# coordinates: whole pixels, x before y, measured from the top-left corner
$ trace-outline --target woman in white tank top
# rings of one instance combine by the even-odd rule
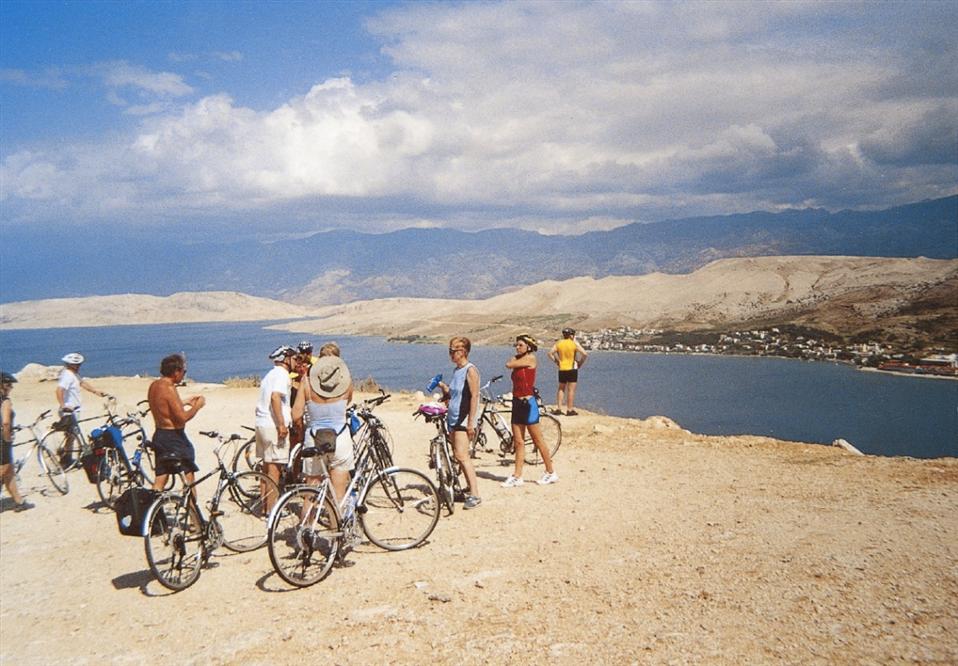
[[[337,432],[335,453],[328,465],[332,485],[336,493],[337,500],[341,500],[348,486],[353,462],[352,440],[346,422],[346,410],[353,397],[353,386],[348,368],[339,356],[324,355],[322,351],[320,357],[310,370],[307,382],[303,382],[292,407],[292,419],[299,423],[308,412],[309,431],[305,434],[304,447],[313,445],[313,436],[321,429],[331,429]],[[308,458],[303,460],[303,470],[307,483],[317,485],[321,479],[321,466],[316,458]]]

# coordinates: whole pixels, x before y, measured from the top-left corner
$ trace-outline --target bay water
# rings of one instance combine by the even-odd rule
[[[594,351],[580,372],[576,405],[608,415],[643,418],[654,415],[667,416],[693,432],[722,435],[747,434],[826,444],[843,437],[865,453],[929,458],[958,455],[958,381],[909,377],[862,371],[844,365],[760,357],[654,354]],[[66,352],[79,351],[88,358],[82,369],[84,377],[115,375],[156,375],[161,357],[181,350],[188,356],[189,380],[220,382],[230,377],[261,376],[272,366],[266,355],[279,344],[295,345],[305,337],[317,346],[335,338],[356,379],[371,377],[388,390],[422,390],[433,374],[452,372],[445,346],[391,343],[381,338],[364,336],[310,336],[269,329],[264,322],[242,322],[0,331],[0,367],[11,373],[30,362],[57,366]],[[477,346],[470,355],[485,380],[502,373],[499,391],[510,389],[504,364],[513,351],[506,346]],[[542,348],[539,353],[538,385],[549,405],[555,401],[556,371]]]

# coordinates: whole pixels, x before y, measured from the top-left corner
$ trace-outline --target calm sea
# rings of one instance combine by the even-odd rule
[[[866,453],[923,457],[958,456],[958,382],[861,372],[847,366],[768,358],[640,354],[594,351],[580,374],[577,405],[616,416],[643,417],[666,415],[691,431],[709,434],[756,434],[791,440],[826,443],[842,437]],[[305,336],[266,329],[262,323],[230,323],[0,331],[0,367],[15,372],[29,362],[58,366],[62,354],[80,350],[87,358],[84,376],[156,374],[160,357],[175,351],[186,351],[193,380],[218,381],[234,376],[262,375],[271,366],[266,356],[277,344],[296,344]],[[444,346],[396,344],[375,337],[335,336],[356,378],[372,377],[388,389],[422,389],[432,374],[451,370]],[[472,358],[485,379],[502,373],[511,348],[483,346],[473,350]],[[538,386],[551,404],[555,398],[555,372],[541,350]],[[329,337],[311,336],[317,347]]]

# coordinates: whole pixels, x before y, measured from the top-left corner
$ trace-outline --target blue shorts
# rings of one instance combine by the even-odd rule
[[[157,475],[169,474],[181,470],[187,472],[195,472],[199,470],[195,462],[195,452],[193,446],[182,429],[171,430],[167,429],[157,429],[154,434],[152,442],[156,455],[155,471]]]
[[[512,412],[511,423],[515,425],[529,425],[538,424],[540,420],[540,414],[537,401],[534,396],[526,398],[514,398],[512,401]]]

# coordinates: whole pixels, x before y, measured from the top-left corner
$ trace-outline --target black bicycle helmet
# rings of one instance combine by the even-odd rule
[[[571,337],[575,335],[575,330],[569,327],[567,327],[562,330],[562,335],[565,337]]]
[[[9,373],[4,371],[5,372],[0,373],[0,383],[5,384],[9,384],[18,383],[16,377]]]
[[[313,352],[313,345],[310,341],[304,340],[297,345],[298,352],[306,354]]]

